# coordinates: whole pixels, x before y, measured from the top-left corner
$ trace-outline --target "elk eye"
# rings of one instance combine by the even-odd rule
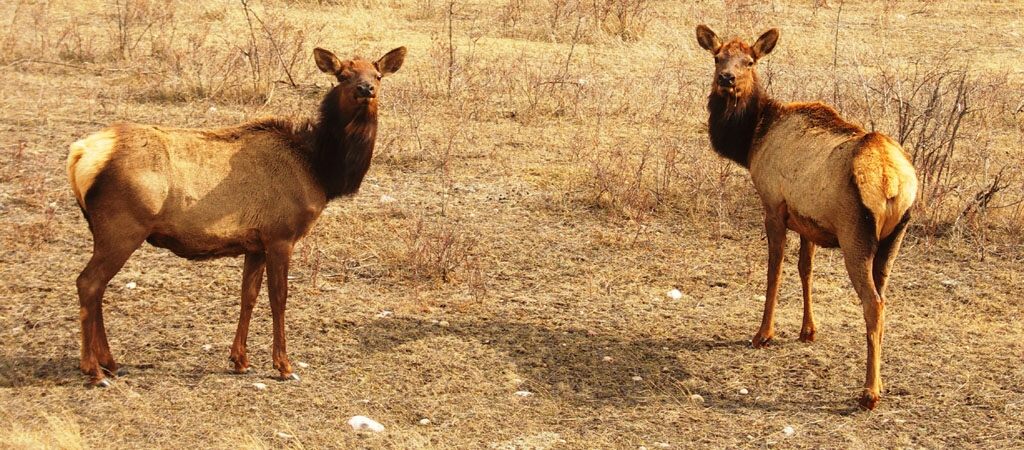
[[[382,79],[382,75],[378,74],[376,77],[376,80],[379,81]]]
[[[752,60],[747,62],[747,66],[749,67],[754,65],[754,60],[753,62]]]
[[[721,58],[717,56],[715,56],[714,59],[715,63],[717,64],[721,62]]]

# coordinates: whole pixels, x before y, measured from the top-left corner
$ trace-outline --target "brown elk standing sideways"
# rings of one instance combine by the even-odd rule
[[[322,100],[319,120],[295,124],[283,119],[262,119],[231,128],[205,130],[164,128],[150,125],[116,124],[70,145],[67,168],[72,189],[94,236],[94,253],[77,280],[82,336],[80,369],[88,376],[90,385],[107,386],[105,374],[117,374],[118,368],[109,347],[102,316],[102,298],[108,283],[144,240],[190,260],[244,255],[239,323],[230,353],[236,373],[245,373],[249,367],[246,344],[250,317],[266,271],[272,314],[273,339],[272,350],[273,365],[284,379],[297,379],[286,357],[284,320],[289,262],[296,242],[307,234],[329,200],[356,193],[370,164],[377,130],[377,93],[381,78],[400,69],[407,50],[400,46],[374,62],[358,59],[343,61],[327,50],[316,48],[313,55],[320,70],[337,78],[338,84]]]
[[[709,27],[700,24],[696,30],[698,44],[715,56],[715,74],[708,103],[710,140],[714,151],[749,169],[754,186],[763,203],[769,251],[766,300],[762,322],[751,343],[755,347],[763,347],[773,338],[773,319],[788,228],[800,234],[799,270],[803,296],[803,319],[799,340],[807,342],[814,341],[816,328],[811,309],[811,271],[815,246],[840,247],[852,283],[862,305],[867,331],[867,373],[859,405],[865,409],[875,409],[882,387],[879,371],[883,330],[886,281],[903,238],[917,191],[916,172],[902,148],[889,138],[845,121],[831,108],[820,103],[780,103],[770,99],[762,89],[755,69],[756,62],[775,48],[779,34],[775,28],[767,31],[751,46],[737,39],[724,44]]]

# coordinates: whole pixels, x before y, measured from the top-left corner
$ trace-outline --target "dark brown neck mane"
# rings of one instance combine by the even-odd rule
[[[765,115],[776,109],[778,104],[763,92],[756,77],[749,94],[741,97],[726,96],[719,93],[716,85],[708,100],[709,122],[709,134],[713,150],[721,155],[738,163],[745,168],[749,168],[749,158],[756,135]]]
[[[311,159],[312,169],[324,190],[328,200],[357,192],[363,179],[369,168],[374,147],[377,129],[377,110],[376,101],[372,99],[366,103],[355,107],[343,108],[340,96],[346,94],[342,89],[334,89],[326,96],[321,104],[319,122],[313,126],[313,148]]]

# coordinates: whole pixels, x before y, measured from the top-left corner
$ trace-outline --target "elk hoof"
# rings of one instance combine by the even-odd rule
[[[874,410],[877,406],[877,405],[881,397],[877,394],[869,391],[865,391],[862,395],[859,401],[859,405],[862,410]]]
[[[751,342],[752,347],[757,348],[761,348],[766,347],[772,338],[770,337],[765,337],[755,336]]]
[[[298,375],[294,373],[292,373],[286,376],[282,376],[282,380],[285,381],[299,381],[299,379],[300,379]]]
[[[104,378],[99,380],[93,380],[86,384],[86,388],[106,388],[111,386],[110,381]]]
[[[814,341],[816,337],[815,330],[802,330],[798,339],[802,342],[810,343]]]

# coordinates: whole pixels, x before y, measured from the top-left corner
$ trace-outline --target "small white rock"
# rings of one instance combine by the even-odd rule
[[[384,194],[386,195],[381,195],[380,200],[381,203],[392,203],[397,202],[397,199],[388,195]]]
[[[605,362],[610,363],[614,362],[614,358],[613,358],[609,356],[606,356],[601,359]]]
[[[296,364],[299,368],[303,368],[304,369],[309,367],[309,364],[304,362],[297,362]]]
[[[375,432],[379,432],[384,431],[385,427],[379,423],[365,416],[354,416],[347,422],[354,430],[359,431],[367,430]]]
[[[644,379],[640,376],[632,376],[631,379],[633,381],[641,381]]]
[[[748,395],[749,393],[748,389],[744,388],[743,388],[739,390],[739,394],[744,395]]]
[[[425,426],[430,424],[431,422],[429,419],[425,418],[424,418],[419,421],[419,425]]]
[[[210,344],[205,344],[201,347],[203,351],[211,351],[213,348],[214,347]]]
[[[277,435],[279,438],[286,439],[290,439],[294,438],[294,435],[282,432],[278,432]]]
[[[528,397],[534,395],[532,392],[528,391],[519,391],[515,392],[515,395],[522,397]]]
[[[385,310],[375,316],[378,318],[386,318],[391,316],[393,312]]]
[[[450,326],[450,323],[446,320],[441,320],[437,322],[438,327],[439,326],[445,328]]]
[[[668,443],[660,442],[656,442],[655,445],[656,446],[660,448],[670,448],[670,444]]]
[[[783,434],[787,436],[790,436],[794,435],[795,431],[793,427],[789,426],[787,426],[782,430]]]
[[[128,289],[135,289],[137,286],[138,285],[134,282],[129,282],[125,284],[125,287]]]
[[[257,382],[252,385],[257,389],[261,390],[265,390],[267,388],[267,384]]]
[[[667,295],[671,298],[676,300],[681,299],[683,295],[682,294],[678,289],[673,289],[669,291]]]
[[[691,394],[690,399],[692,402],[697,403],[703,403],[706,401],[705,400],[701,395],[697,394]]]

